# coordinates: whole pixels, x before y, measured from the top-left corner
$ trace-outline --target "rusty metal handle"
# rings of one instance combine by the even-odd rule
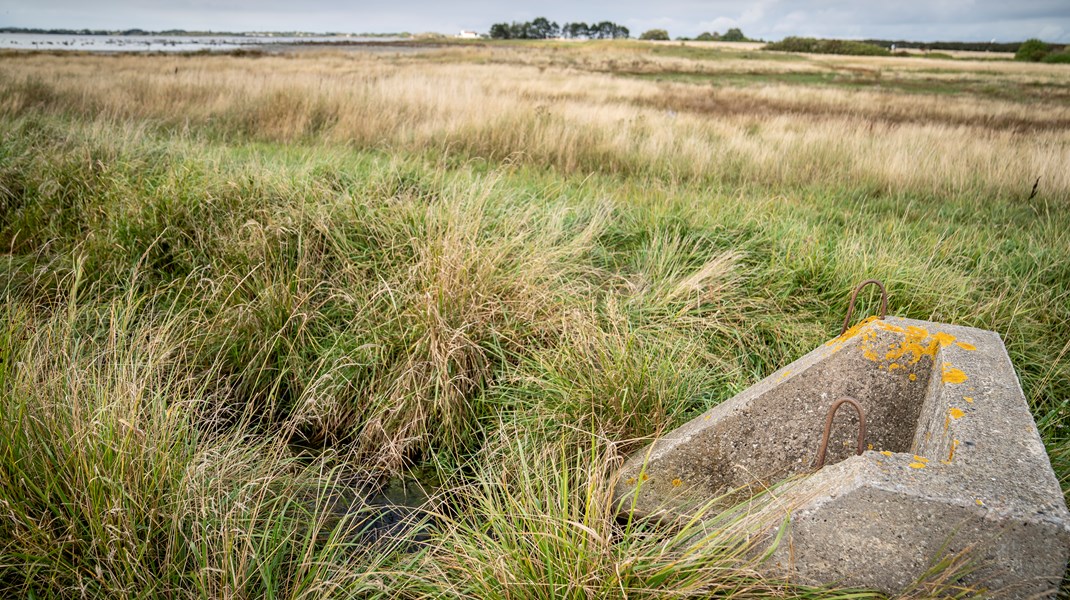
[[[859,432],[856,455],[861,455],[864,450],[866,429],[864,412],[858,401],[850,397],[843,397],[838,400],[831,406],[826,419],[821,446],[820,447],[816,466],[816,470],[822,468],[824,464],[832,426],[835,414],[839,407],[845,403],[848,403],[854,407],[859,417]]]
[[[888,296],[885,287],[879,280],[873,279],[869,279],[859,284],[853,292],[850,298],[847,314],[844,321],[842,330],[839,335],[843,335],[848,330],[851,317],[853,313],[857,296],[864,287],[871,284],[875,285],[880,289],[882,298],[880,314],[880,319],[884,319],[887,312]]]

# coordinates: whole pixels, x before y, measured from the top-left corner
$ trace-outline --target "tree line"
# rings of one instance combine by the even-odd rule
[[[903,40],[890,40],[868,39],[861,42],[879,46],[889,49],[893,47],[900,49],[908,48],[926,50],[982,51],[1001,52],[1016,52],[1023,42],[961,42],[949,41],[919,42]]]
[[[828,39],[789,36],[778,42],[770,43],[764,46],[764,50],[802,53],[883,56],[888,56],[892,53],[886,48],[876,45],[852,40]]]
[[[496,23],[492,25],[489,31],[489,36],[493,39],[551,39],[561,37],[576,39],[615,39],[628,38],[630,34],[628,28],[608,21],[589,24],[582,22],[567,23],[560,25],[543,17],[539,17],[529,22]]]
[[[708,32],[703,32],[694,38],[695,41],[715,41],[738,42],[743,42],[754,41],[749,38],[742,32],[740,28],[730,28],[723,34],[716,31],[712,33]]]

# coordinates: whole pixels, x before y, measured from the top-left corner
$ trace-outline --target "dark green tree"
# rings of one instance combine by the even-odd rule
[[[639,40],[657,40],[666,41],[670,39],[668,32],[664,29],[651,29],[646,31],[639,36]]]
[[[603,21],[590,27],[590,37],[600,39],[612,39],[617,27],[614,23],[607,21]]]
[[[568,38],[576,39],[589,37],[589,32],[588,25],[584,22],[577,22],[573,23],[566,23],[563,27],[563,35]]]
[[[748,41],[748,39],[739,28],[729,28],[721,38],[721,41],[738,42]]]
[[[1015,60],[1037,62],[1041,61],[1051,50],[1051,46],[1039,39],[1034,38],[1025,41],[1019,47],[1015,54]]]
[[[493,39],[511,39],[511,35],[512,31],[508,23],[494,23],[489,30],[489,36]]]
[[[562,26],[543,17],[539,17],[530,22],[495,23],[490,27],[489,36],[493,39],[549,39],[561,36],[569,38],[612,39],[629,37],[630,33],[626,27],[607,21],[588,26],[585,22],[566,23]]]
[[[560,33],[560,28],[556,22],[551,22],[543,17],[539,17],[530,22],[530,34],[533,39],[548,39],[557,37]]]
[[[533,35],[533,29],[530,22],[519,23],[514,21],[510,25],[511,37],[514,39],[532,39]]]

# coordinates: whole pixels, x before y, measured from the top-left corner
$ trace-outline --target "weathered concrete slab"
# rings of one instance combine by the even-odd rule
[[[745,500],[779,482],[790,481],[755,505],[754,523],[767,523],[767,535],[789,515],[786,536],[763,568],[802,583],[841,583],[898,592],[923,574],[938,556],[968,552],[978,565],[965,579],[1003,597],[1054,595],[1066,569],[1070,548],[1070,515],[1004,345],[997,333],[958,326],[888,317],[885,321],[869,319],[654,443],[625,462],[616,492],[624,507],[649,516],[678,519],[718,497],[726,506]],[[868,427],[866,452],[856,457],[857,418],[851,410],[840,410],[834,422],[826,466],[812,475],[827,410],[841,396],[853,396],[864,408]]]

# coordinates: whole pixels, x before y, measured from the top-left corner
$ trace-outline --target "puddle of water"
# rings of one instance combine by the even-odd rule
[[[412,549],[411,544],[427,540],[427,522],[425,518],[428,506],[430,489],[424,484],[414,479],[391,477],[381,482],[363,477],[355,477],[341,481],[328,491],[320,500],[329,516],[326,531],[331,531],[344,517],[351,519],[346,534],[347,541],[363,544],[372,544],[400,539],[406,540],[402,547]]]
[[[240,48],[251,49],[272,49],[310,45],[359,44],[399,41],[403,38],[378,38],[350,36],[318,36],[296,37],[274,36],[178,36],[156,35],[77,35],[53,34],[0,33],[0,49],[66,51],[111,52],[169,52],[232,51]]]

